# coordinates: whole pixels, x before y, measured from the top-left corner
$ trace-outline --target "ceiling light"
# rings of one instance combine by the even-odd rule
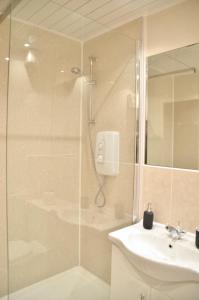
[[[62,73],[64,73],[64,70],[59,71]]]
[[[9,57],[5,57],[4,59],[5,61],[9,61],[11,59]]]

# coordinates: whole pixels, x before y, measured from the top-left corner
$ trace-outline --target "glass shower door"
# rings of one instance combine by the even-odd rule
[[[75,41],[28,23],[20,21],[17,17],[30,18],[34,11],[41,9],[45,1],[22,1],[12,10],[11,22],[10,74],[9,81],[8,119],[7,140],[7,183],[9,254],[9,281],[10,299],[32,299],[36,300],[45,299],[68,299],[76,283],[73,279],[74,268],[79,264],[79,180],[80,161],[79,157],[80,145],[80,90],[81,80],[70,71],[73,66],[80,67],[81,61],[81,44]]]

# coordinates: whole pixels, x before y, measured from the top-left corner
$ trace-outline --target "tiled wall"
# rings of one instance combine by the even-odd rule
[[[81,226],[81,264],[95,274],[108,282],[110,281],[111,247],[107,234],[117,228],[132,223],[133,205],[133,192],[135,153],[135,126],[136,122],[135,113],[135,53],[136,47],[134,39],[139,35],[140,21],[133,23],[133,22],[117,30],[106,33],[85,43],[84,48],[84,74],[89,75],[89,62],[88,57],[92,55],[96,57],[96,61],[94,64],[94,76],[97,85],[92,88],[93,98],[93,102],[95,109],[95,125],[90,125],[93,146],[95,146],[96,135],[98,131],[111,130],[119,131],[120,135],[120,172],[118,176],[112,177],[106,177],[104,191],[106,198],[106,205],[102,208],[95,208],[94,199],[98,189],[89,146],[88,129],[88,112],[87,107],[89,96],[89,89],[84,82],[83,115],[83,145],[82,168],[82,211],[86,208],[88,212],[96,211],[90,226]]]
[[[188,0],[181,3],[170,8],[157,13],[146,17],[146,44],[147,48],[146,51],[148,56],[179,48],[184,46],[193,44],[199,41],[199,20],[198,16],[199,6],[199,0]]]
[[[178,225],[179,221],[181,225],[186,231],[194,232],[199,225],[199,199],[198,195],[199,191],[199,172],[197,171],[175,169],[158,167],[148,166],[144,166],[143,175],[144,173],[143,184],[143,210],[145,210],[148,202],[151,202],[152,204],[155,216],[155,221],[166,224]]]

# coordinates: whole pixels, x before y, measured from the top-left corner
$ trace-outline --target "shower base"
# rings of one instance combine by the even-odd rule
[[[110,300],[110,286],[106,283],[82,267],[78,266],[49,278],[34,284],[30,286],[20,290],[10,295],[8,299],[7,297],[0,298],[0,300],[48,300],[94,300]]]

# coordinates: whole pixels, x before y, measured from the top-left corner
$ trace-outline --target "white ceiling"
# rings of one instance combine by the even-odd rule
[[[185,1],[186,0],[21,0],[13,11],[13,16],[17,19],[39,26],[43,28],[63,34],[74,39],[82,41],[90,39],[90,38],[127,22],[135,19],[143,15],[148,15]]]

